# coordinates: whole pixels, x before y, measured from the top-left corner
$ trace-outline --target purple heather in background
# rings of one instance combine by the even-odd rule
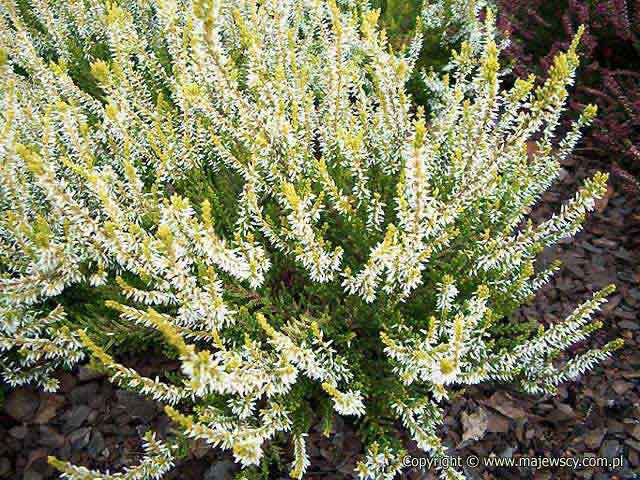
[[[581,43],[582,66],[576,90],[568,107],[579,112],[587,103],[596,103],[599,108],[598,117],[580,152],[584,157],[595,158],[611,163],[611,172],[629,189],[640,192],[640,66],[640,0],[563,0],[556,2],[545,0],[498,0],[499,26],[512,37],[512,41],[506,52],[511,61],[514,73],[519,76],[526,76],[530,73],[545,71],[550,67],[553,57],[560,51],[567,48],[579,25],[584,24],[587,29]]]

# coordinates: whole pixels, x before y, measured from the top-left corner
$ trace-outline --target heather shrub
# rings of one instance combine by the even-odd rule
[[[511,42],[504,55],[511,61],[513,70],[517,76],[524,76],[530,73],[544,73],[549,69],[556,54],[566,48],[571,41],[579,25],[587,26],[580,49],[585,63],[580,72],[580,81],[569,104],[572,111],[578,112],[588,103],[595,103],[599,108],[599,113],[580,153],[583,158],[599,158],[613,165],[612,172],[638,191],[640,170],[640,72],[640,2],[620,0],[601,1],[583,0],[563,0],[558,2],[498,0],[500,29],[510,32]]]
[[[601,326],[592,317],[613,287],[592,293],[564,322],[510,339],[510,314],[550,278],[557,266],[538,272],[534,263],[538,251],[576,233],[606,187],[607,175],[597,173],[552,218],[535,225],[525,216],[559,173],[559,168],[597,112],[588,105],[565,135],[556,132],[578,62],[579,33],[566,51],[557,55],[546,79],[538,86],[532,77],[504,89],[492,14],[452,56],[449,74],[428,78],[435,92],[429,117],[405,90],[421,48],[421,30],[404,51],[394,52],[366,1],[166,1],[86,2],[3,2],[0,12],[2,140],[0,151],[0,315],[1,368],[4,380],[13,385],[34,382],[55,390],[54,368],[76,364],[86,352],[114,383],[162,402],[181,434],[229,451],[248,470],[262,462],[265,444],[286,432],[293,452],[292,478],[302,478],[309,465],[305,440],[315,410],[354,419],[370,446],[358,468],[361,478],[393,478],[401,468],[401,448],[391,431],[400,424],[422,449],[438,457],[446,453],[438,434],[446,401],[466,384],[508,382],[531,394],[554,393],[559,384],[577,377],[619,348],[618,341],[562,359],[560,354]],[[99,336],[83,328],[78,291],[96,298],[128,328],[161,337],[168,353],[180,359],[181,377],[148,378],[118,361]],[[148,433],[140,465],[111,476],[50,458],[50,462],[68,479],[159,478],[175,464],[174,439],[160,440]],[[443,468],[441,478],[464,478],[452,468]],[[537,138],[537,152],[528,154],[529,139]]]

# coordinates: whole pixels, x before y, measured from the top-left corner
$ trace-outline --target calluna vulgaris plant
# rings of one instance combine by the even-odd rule
[[[52,370],[77,363],[86,350],[116,384],[165,403],[167,414],[186,435],[229,450],[244,467],[259,464],[265,443],[279,432],[290,432],[295,458],[290,476],[300,479],[309,465],[304,442],[313,409],[361,418],[372,447],[358,468],[362,478],[392,478],[401,468],[397,446],[385,432],[386,419],[397,419],[423,449],[438,457],[446,453],[438,435],[445,401],[464,385],[493,381],[515,383],[528,393],[555,392],[557,385],[586,371],[620,346],[618,340],[560,363],[557,356],[601,325],[589,320],[612,289],[598,291],[563,322],[518,341],[497,342],[509,325],[509,315],[544,283],[558,266],[536,273],[533,260],[541,249],[575,233],[606,187],[606,175],[596,174],[556,215],[536,226],[525,216],[558,174],[560,160],[569,155],[596,110],[589,105],[563,139],[555,135],[577,64],[578,35],[566,53],[559,54],[541,87],[531,77],[503,90],[491,14],[474,48],[467,42],[453,56],[451,73],[439,79],[438,107],[429,119],[404,91],[421,44],[419,33],[405,53],[393,53],[367,2],[320,0],[257,1],[169,0],[105,2],[97,0],[12,2],[2,1],[0,219],[2,374],[11,385],[35,382],[53,391]],[[119,286],[107,306],[128,323],[160,334],[180,360],[182,378],[152,379],[116,362],[100,342],[65,317],[66,292],[80,285],[104,294],[106,286]],[[175,462],[172,445],[146,436],[147,457],[137,467],[111,476],[50,459],[68,479],[160,478]],[[538,133],[538,150],[528,156],[527,141]],[[441,478],[464,478],[449,467]]]

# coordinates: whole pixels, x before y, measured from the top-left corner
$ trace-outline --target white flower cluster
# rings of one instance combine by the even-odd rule
[[[388,447],[381,447],[376,443],[374,443],[368,448],[364,460],[358,463],[357,468],[360,479],[392,480],[403,470],[403,464],[400,460],[401,455]]]
[[[112,474],[98,472],[90,470],[85,467],[78,467],[60,461],[54,458],[49,458],[50,463],[61,471],[61,478],[67,480],[159,480],[174,467],[174,456],[169,447],[156,439],[154,433],[146,433],[144,439],[143,446],[145,453],[145,457],[143,461],[134,467],[126,469],[125,471]]]
[[[559,213],[540,225],[523,224],[523,218],[559,173],[559,160],[569,154],[596,111],[590,106],[563,139],[555,133],[577,65],[576,42],[556,60],[547,80],[538,87],[532,77],[503,89],[491,13],[484,24],[474,20],[473,38],[454,53],[450,73],[437,78],[437,107],[429,118],[405,90],[420,49],[421,33],[405,52],[394,53],[377,25],[378,13],[362,0],[245,0],[6,1],[0,6],[0,373],[12,385],[32,381],[54,390],[53,369],[78,362],[86,349],[116,383],[168,404],[166,412],[190,436],[231,451],[242,466],[258,465],[264,444],[279,432],[292,432],[294,457],[292,477],[301,478],[309,465],[303,431],[297,421],[304,399],[297,388],[312,384],[316,395],[327,395],[338,414],[360,416],[366,412],[367,355],[387,359],[398,398],[389,398],[389,409],[423,448],[435,455],[445,454],[437,433],[449,387],[491,380],[515,382],[531,393],[552,392],[561,381],[572,379],[610,354],[618,342],[586,353],[557,368],[551,359],[599,326],[588,321],[611,290],[596,293],[565,322],[506,352],[493,349],[492,325],[541,286],[554,270],[534,274],[533,262],[540,249],[576,232],[606,186],[606,175],[595,175]],[[116,362],[88,333],[75,329],[63,311],[76,288],[119,290],[106,304],[128,326],[158,331],[179,356],[183,379],[171,382],[148,378]],[[169,448],[149,437],[148,455],[138,468],[109,476],[51,459],[66,478],[158,478],[173,465]],[[359,469],[365,478],[392,478],[401,467],[389,449],[373,450]],[[283,306],[275,289],[291,271],[303,279]],[[406,314],[405,305],[421,306],[421,315]],[[539,145],[533,156],[527,147],[534,137]],[[458,473],[447,469],[441,475],[457,479]],[[475,17],[477,5],[464,11]]]

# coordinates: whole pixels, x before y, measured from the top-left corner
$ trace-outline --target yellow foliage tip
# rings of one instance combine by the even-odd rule
[[[68,465],[66,462],[62,461],[57,458],[53,456],[48,456],[47,459],[48,464],[55,468],[57,470],[64,473],[69,473],[69,470]]]
[[[92,357],[93,357],[102,363],[102,365],[108,368],[113,362],[113,358],[109,355],[100,347],[87,335],[85,331],[81,330],[77,330],[76,333],[80,339],[82,343],[91,353]]]
[[[580,25],[573,40],[569,50],[571,52],[575,52],[575,51],[580,43],[585,31],[585,27],[584,25]]]
[[[203,222],[207,228],[213,227],[212,209],[211,204],[208,199],[204,199],[201,205]]]
[[[605,345],[604,350],[609,352],[619,350],[624,347],[625,342],[622,338],[618,338],[618,339],[612,341]]]
[[[91,64],[91,73],[96,80],[101,83],[105,84],[108,82],[110,71],[108,64],[102,60],[97,60]]]
[[[261,327],[270,337],[275,337],[276,333],[275,329],[269,324],[265,317],[262,313],[257,313],[256,315],[256,319]]]
[[[597,320],[592,322],[590,330],[593,331],[601,329],[603,325],[603,322],[599,320]]]
[[[193,418],[182,414],[172,407],[167,405],[163,408],[168,417],[175,423],[176,423],[185,429],[191,429],[193,426]]]
[[[40,156],[22,144],[18,143],[15,147],[16,152],[24,161],[27,167],[32,174],[37,175],[44,175],[44,169],[43,162]]]
[[[300,199],[296,191],[294,186],[290,183],[286,182],[283,182],[282,187],[282,192],[285,197],[293,210],[297,209],[300,202]]]
[[[396,346],[395,342],[389,336],[386,332],[382,331],[381,331],[379,335],[381,340],[384,345],[390,348],[395,348]]]
[[[325,381],[322,385],[323,390],[327,393],[332,397],[336,397],[340,396],[340,392],[338,391],[336,387],[326,382]]]
[[[186,356],[190,353],[188,346],[175,328],[159,313],[153,309],[149,308],[147,312],[147,317],[163,335],[167,341],[169,343],[179,351],[181,355]]]
[[[123,305],[115,301],[111,300],[106,300],[104,303],[106,307],[112,309],[116,310],[120,312],[124,312],[125,308]],[[120,280],[121,281],[128,287],[121,277],[116,277],[116,281],[121,288],[124,286],[120,284]]]
[[[610,284],[605,287],[604,287],[602,291],[604,296],[607,296],[611,294],[616,291],[616,287],[617,288],[615,284]]]
[[[441,358],[440,361],[440,368],[442,372],[444,375],[448,375],[452,373],[454,371],[455,367],[455,362],[450,359],[446,358]]]
[[[115,280],[116,280],[117,285],[123,290],[127,290],[131,289],[131,287],[121,276],[117,276]],[[116,307],[121,305],[113,301],[107,300],[104,304],[110,303],[107,306],[111,307],[111,304],[117,306],[112,308],[118,308]]]
[[[89,337],[84,330],[77,330],[76,333],[85,347],[92,351],[98,348],[96,344]]]
[[[312,321],[314,322],[311,322],[311,329],[314,336],[318,338],[322,338],[323,337],[322,332],[319,327],[318,323],[316,321]]]
[[[590,104],[585,107],[585,108],[583,112],[583,117],[584,115],[585,119],[590,120],[594,118],[597,114],[598,110],[598,106],[595,104]]]

